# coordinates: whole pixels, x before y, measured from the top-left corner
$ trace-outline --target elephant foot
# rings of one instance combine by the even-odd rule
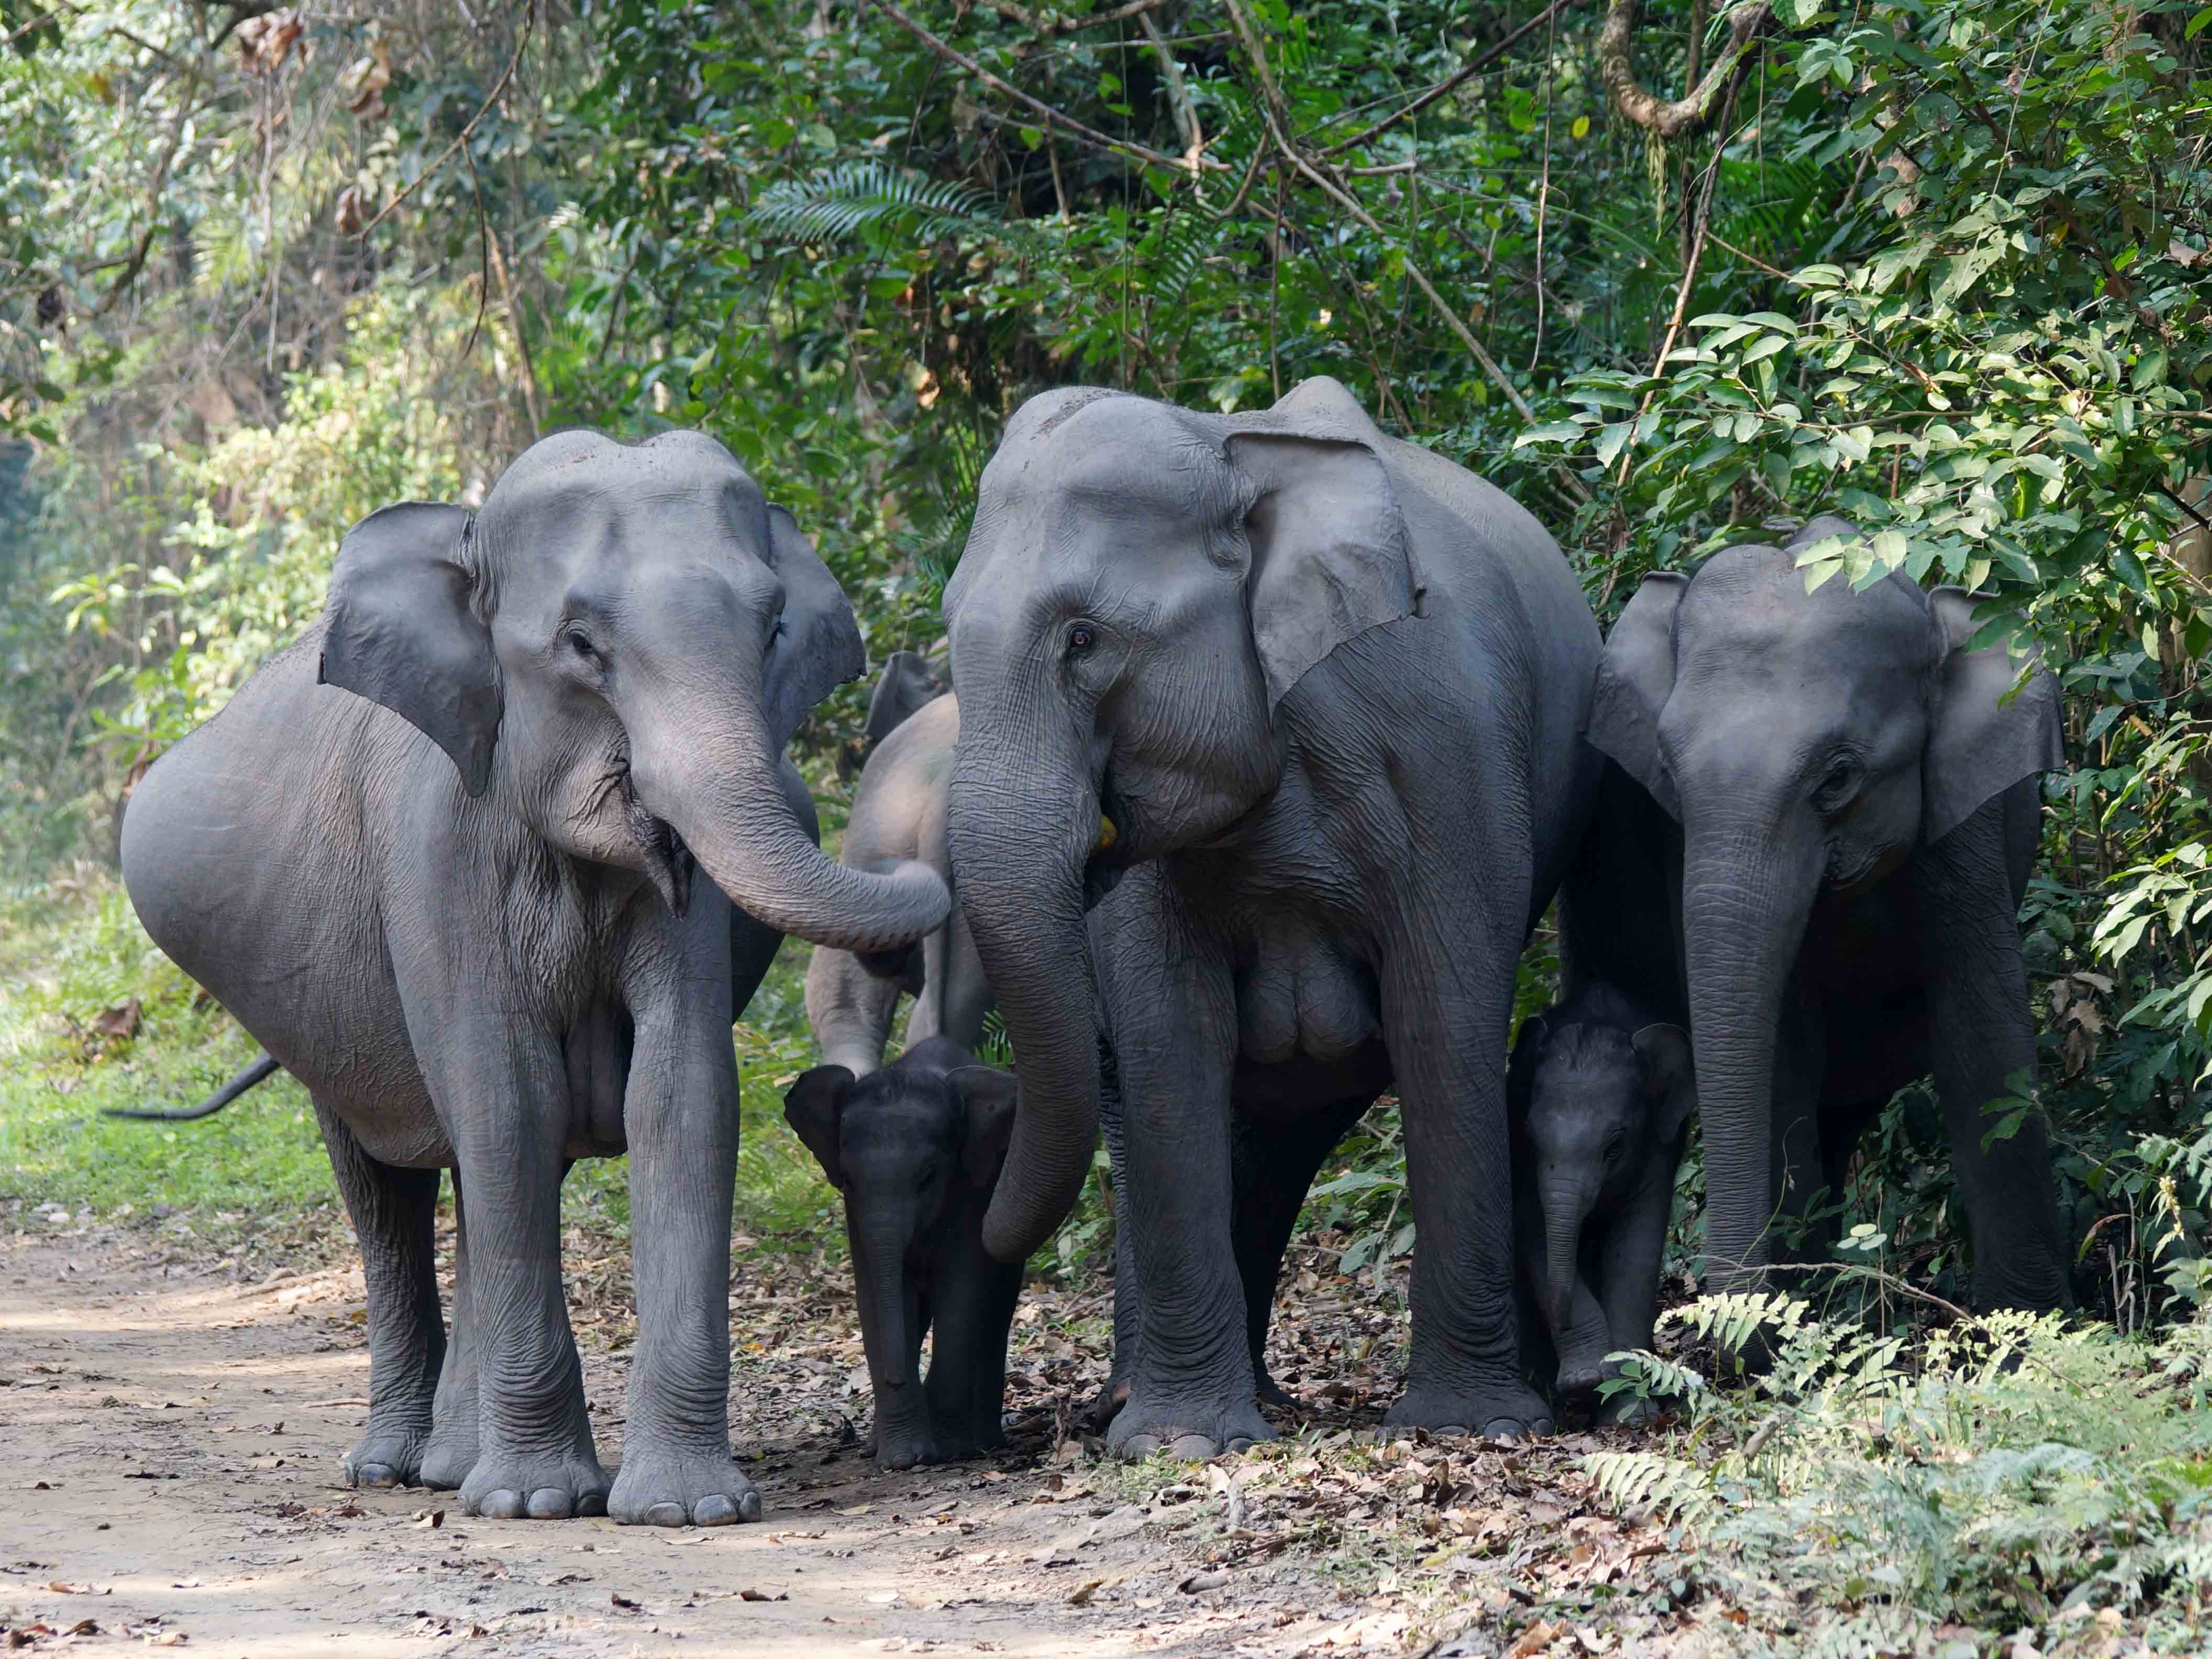
[[[1555,1431],[1551,1411],[1540,1395],[1526,1385],[1516,1382],[1452,1390],[1425,1384],[1410,1387],[1386,1414],[1385,1425],[1392,1429],[1419,1429],[1442,1435],[1475,1435],[1485,1439],[1508,1442],[1548,1436]]]
[[[1094,1402],[1090,1415],[1091,1427],[1096,1432],[1103,1433],[1126,1403],[1130,1391],[1130,1383],[1127,1378],[1110,1379]]]
[[[460,1504],[466,1513],[489,1519],[559,1519],[608,1513],[609,1478],[590,1453],[491,1451],[482,1454],[459,1486]]]
[[[605,1510],[618,1524],[678,1527],[688,1524],[709,1528],[760,1519],[763,1510],[761,1495],[727,1452],[718,1448],[658,1447],[648,1444],[627,1447]]]
[[[373,1419],[361,1438],[344,1455],[343,1463],[347,1486],[359,1489],[389,1489],[418,1484],[426,1437],[419,1426],[382,1428]]]
[[[1594,1407],[1596,1402],[1599,1387],[1607,1373],[1602,1358],[1573,1358],[1562,1357],[1555,1382],[1555,1392],[1564,1402],[1580,1407]]]
[[[434,1490],[459,1489],[479,1459],[475,1423],[471,1420],[465,1429],[452,1429],[441,1425],[434,1428],[422,1450],[418,1474],[419,1485]]]
[[[920,1466],[948,1461],[934,1436],[902,1435],[878,1443],[876,1453],[877,1468],[884,1471],[901,1472]]]
[[[1139,1382],[1111,1425],[1107,1435],[1108,1451],[1124,1459],[1140,1460],[1164,1452],[1186,1461],[1206,1461],[1225,1451],[1241,1451],[1255,1443],[1276,1437],[1276,1431],[1260,1413],[1255,1395],[1247,1394],[1241,1401],[1216,1399],[1209,1401],[1160,1398],[1156,1405]]]
[[[1006,1449],[1011,1443],[995,1412],[988,1426],[961,1425],[936,1431],[936,1455],[929,1461],[946,1463],[962,1462]]]
[[[1263,1370],[1257,1373],[1255,1380],[1255,1395],[1261,1405],[1283,1409],[1295,1408],[1298,1402],[1278,1385],[1268,1372]]]

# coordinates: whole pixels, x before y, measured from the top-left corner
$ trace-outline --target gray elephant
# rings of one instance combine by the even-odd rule
[[[1504,1063],[1517,957],[1580,835],[1595,761],[1577,740],[1600,643],[1595,622],[1562,554],[1538,524],[1498,490],[1425,449],[1385,437],[1340,385],[1311,380],[1264,413],[1204,415],[1099,389],[1061,389],[1024,404],[982,477],[973,531],[945,600],[961,715],[947,825],[957,888],[1018,1055],[1023,1105],[985,1227],[993,1254],[1019,1261],[1051,1231],[1080,1191],[1098,1127],[1097,1009],[1103,1008],[1125,1103],[1125,1180],[1140,1308],[1128,1396],[1108,1437],[1117,1453],[1203,1455],[1272,1434],[1258,1411],[1231,1219],[1232,1115],[1304,1124],[1395,1083],[1404,1105],[1419,1243],[1413,1269],[1411,1369],[1393,1424],[1510,1437],[1549,1424],[1518,1356]],[[1087,933],[1085,910],[1118,880]]]
[[[374,513],[344,538],[322,617],[151,769],[131,800],[122,846],[127,888],[150,934],[307,1087],[363,1252],[372,1365],[370,1421],[345,1462],[355,1483],[455,1486],[472,1514],[546,1518],[605,1509],[620,1522],[717,1523],[758,1515],[760,1498],[731,1456],[727,1432],[729,1218],[739,1118],[730,1025],[784,933],[864,950],[901,946],[943,921],[948,895],[925,867],[867,875],[821,854],[782,744],[809,706],[862,662],[857,627],[834,580],[795,526],[718,443],[680,432],[633,447],[574,431],[537,443],[503,474],[479,513],[415,502]],[[639,1328],[622,1466],[611,1487],[596,1457],[560,1277],[558,1188],[568,1159],[629,1151]],[[434,1273],[433,1220],[441,1168],[455,1170],[456,1302],[449,1344]]]
[[[1508,1097],[1515,1141],[1516,1212],[1524,1285],[1555,1362],[1557,1393],[1580,1407],[1593,1404],[1611,1352],[1651,1348],[1666,1232],[1697,1092],[1688,1036],[1680,1027],[1656,1020],[1613,987],[1594,982],[1523,1023],[1508,1072]]]
[[[1647,577],[1607,638],[1592,706],[1589,739],[1616,763],[1563,906],[1571,982],[1603,979],[1693,1034],[1704,1139],[1708,1289],[1742,1287],[1771,1259],[1773,1216],[1802,1212],[1820,1188],[1838,1191],[1858,1136],[1896,1089],[1933,1072],[1972,1243],[1975,1296],[1983,1305],[2053,1309],[2070,1302],[2043,1121],[2035,1113],[1985,1149],[1986,1107],[2033,1073],[2035,1042],[2016,919],[2039,838],[2039,775],[2062,763],[2056,680],[2002,645],[1976,646],[1978,597],[1952,587],[1924,592],[1899,571],[1857,591],[1838,578],[1808,594],[1798,553],[1854,526],[1831,517],[1812,522],[1786,547],[1736,545],[1713,556],[1692,576]]]
[[[825,946],[815,948],[806,979],[807,1016],[825,1061],[863,1079],[879,1068],[901,994],[915,994],[903,1040],[908,1048],[943,1036],[973,1051],[994,997],[957,902],[947,921],[891,972],[887,963]],[[855,793],[840,858],[863,869],[889,859],[918,858],[951,880],[945,840],[946,800],[958,726],[957,698],[936,690],[920,655],[898,652],[888,662],[870,703],[871,752]],[[1363,1096],[1315,1116],[1285,1110],[1262,1091],[1261,1121],[1240,1111],[1233,1127],[1233,1235],[1258,1395],[1268,1403],[1289,1403],[1266,1373],[1264,1348],[1280,1261],[1316,1168],[1369,1103]],[[1102,1425],[1119,1408],[1133,1370],[1138,1324],[1138,1282],[1131,1230],[1124,1224],[1116,1231],[1115,1366],[1094,1415]],[[1117,1212],[1126,1201],[1120,1117],[1113,1107],[1111,1054],[1101,1051],[1107,1076],[1105,1129],[1113,1160]]]
[[[981,1042],[984,1018],[992,1006],[990,988],[964,918],[956,902],[944,923],[910,951],[889,961],[825,945],[815,949],[805,981],[805,1010],[824,1060],[863,1078],[880,1066],[898,1000],[904,991],[915,994],[903,1037],[909,1047],[942,1034],[972,1051]],[[945,837],[945,799],[960,720],[956,699],[939,694],[878,733],[854,794],[839,857],[848,866],[866,871],[888,861],[919,860],[949,882],[951,867]],[[887,666],[872,704],[871,730],[887,710],[904,707],[919,681],[902,652]]]
[[[1008,1332],[1019,1294],[1023,1268],[999,1262],[982,1248],[981,1221],[1006,1151],[1018,1087],[1008,1073],[976,1064],[961,1044],[938,1036],[909,1048],[892,1064],[860,1079],[842,1065],[823,1065],[802,1073],[786,1096],[786,1118],[842,1195],[874,1407],[875,1460],[886,1470],[964,1457],[1006,1444],[1001,1423]],[[919,1375],[923,1337],[930,1337],[931,1358],[926,1382]]]

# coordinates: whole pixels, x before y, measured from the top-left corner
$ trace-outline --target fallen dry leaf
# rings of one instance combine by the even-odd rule
[[[1507,1659],[1531,1659],[1531,1656],[1541,1653],[1568,1632],[1564,1626],[1555,1626],[1547,1621],[1540,1621],[1524,1631],[1508,1652]]]
[[[445,1511],[441,1510],[426,1510],[416,1512],[414,1518],[415,1527],[418,1529],[434,1529],[442,1527],[445,1517]]]
[[[635,1611],[641,1610],[641,1604],[636,1601],[617,1591],[610,1593],[611,1604],[616,1607]]]
[[[1103,1579],[1094,1579],[1087,1582],[1069,1595],[1066,1599],[1069,1605],[1078,1607],[1086,1606],[1095,1593],[1105,1584],[1106,1581]]]

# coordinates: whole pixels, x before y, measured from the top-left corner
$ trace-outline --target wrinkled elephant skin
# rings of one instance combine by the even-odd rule
[[[1007,1337],[1018,1296],[1022,1268],[997,1262],[982,1246],[982,1218],[1002,1163],[1015,1109],[1016,1085],[1009,1074],[976,1064],[961,1045],[939,1036],[926,1040],[863,1079],[841,1065],[825,1065],[804,1073],[787,1094],[786,1117],[842,1195],[875,1409],[872,1442],[878,1465],[890,1470],[966,1457],[1005,1444],[1001,1426]],[[921,1374],[920,1352],[927,1335],[932,1355],[926,1381]]]
[[[1711,556],[1695,574],[1648,577],[1608,636],[1593,704],[1589,740],[1614,763],[1563,908],[1570,984],[1600,978],[1691,1031],[1696,1059],[1706,1184],[1708,1289],[1747,1288],[1772,1258],[1774,1217],[1804,1215],[1820,1191],[1838,1192],[1858,1136],[1896,1090],[1933,1073],[1969,1227],[1976,1299],[1984,1307],[2058,1308],[2071,1301],[2040,1115],[1985,1147],[1986,1108],[2035,1067],[2034,1036],[2016,916],[2039,840],[2039,774],[2062,764],[2056,679],[2002,642],[1977,647],[1979,598],[1952,587],[1924,592],[1898,571],[1859,591],[1836,579],[1808,593],[1798,554],[1854,526],[1832,517],[1809,524],[1788,547],[1735,546]]]
[[[372,1362],[370,1422],[346,1464],[356,1484],[454,1486],[471,1514],[541,1519],[605,1510],[622,1522],[717,1524],[758,1515],[760,1501],[727,1445],[729,1217],[739,1120],[730,1027],[785,932],[856,949],[900,947],[942,922],[947,895],[926,869],[868,875],[837,866],[815,848],[811,809],[781,749],[811,703],[862,665],[856,625],[834,580],[799,532],[718,443],[685,433],[630,447],[572,431],[534,445],[500,479],[479,512],[414,502],[375,513],[345,538],[323,617],[145,775],[124,824],[124,875],[148,932],[307,1088],[364,1255]],[[558,1188],[568,1159],[629,1151],[639,1328],[621,1472],[611,1483],[596,1458],[562,1297]],[[458,1239],[453,1336],[447,1340],[434,1270],[433,1219],[441,1167],[454,1170]]]
[[[1315,380],[1264,412],[1206,416],[1098,389],[1062,389],[1025,404],[984,473],[969,544],[945,596],[954,687],[962,710],[947,826],[957,887],[1015,1048],[1023,1101],[985,1234],[1002,1260],[1021,1261],[1067,1212],[1087,1171],[1101,1109],[1097,1010],[1103,1010],[1125,1104],[1119,1130],[1139,1303],[1127,1398],[1108,1437],[1116,1452],[1203,1455],[1272,1433],[1258,1411],[1231,1199],[1233,1101],[1266,1095],[1303,1120],[1395,1082],[1405,1107],[1415,1248],[1411,1365],[1394,1425],[1516,1437],[1549,1421],[1518,1360],[1503,1065],[1517,955],[1579,836],[1596,763],[1577,741],[1600,641],[1565,559],[1538,524],[1499,492],[1430,452],[1384,436],[1340,385]]]

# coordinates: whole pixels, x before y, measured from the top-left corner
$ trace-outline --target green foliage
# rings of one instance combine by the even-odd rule
[[[2024,1627],[2054,1646],[2075,1620],[2109,1606],[2147,1620],[2153,1647],[2194,1631],[2207,1576],[2203,1540],[2212,1458],[2212,1419],[2203,1413],[2208,1328],[2185,1322],[2152,1343],[2126,1342],[2108,1329],[2021,1315],[1996,1316],[1924,1334],[1913,1344],[1872,1336],[1856,1320],[1820,1321],[1802,1303],[1753,1310],[1741,1298],[1717,1298],[1681,1310],[1677,1323],[1695,1333],[1779,1329],[1771,1368],[1740,1387],[1675,1389],[1688,1422],[1660,1445],[1587,1455],[1582,1463],[1606,1505],[1677,1526],[1685,1575],[1749,1613],[1755,1626],[1808,1632],[1781,1651],[1933,1651],[1939,1626],[1979,1643]]]

